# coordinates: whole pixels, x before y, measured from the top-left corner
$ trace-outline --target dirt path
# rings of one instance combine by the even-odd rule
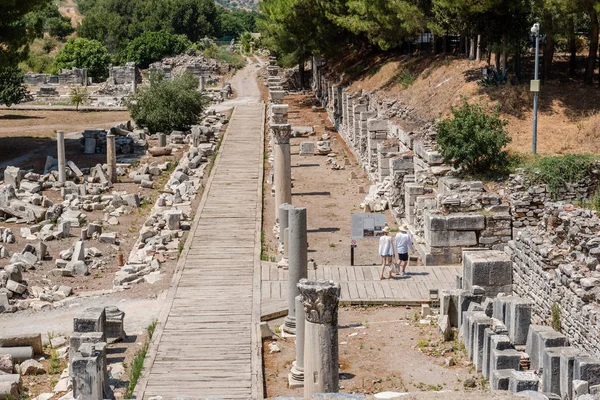
[[[229,81],[231,84],[234,92],[235,98],[228,100],[216,105],[211,106],[210,109],[213,109],[217,112],[222,112],[231,109],[237,105],[244,104],[257,104],[260,100],[261,92],[255,77],[258,70],[262,64],[254,62],[248,58],[248,64],[242,69],[237,72]]]

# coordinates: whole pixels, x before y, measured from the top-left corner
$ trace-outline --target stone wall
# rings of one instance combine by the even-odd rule
[[[567,205],[551,204],[545,207],[539,224],[522,229],[505,249],[513,261],[513,288],[516,295],[533,300],[533,324],[548,324],[552,319],[552,307],[559,307],[562,330],[573,341],[589,352],[600,353],[600,268],[598,268],[600,253],[600,220],[594,212]]]
[[[557,194],[553,194],[547,185],[538,183],[532,180],[528,174],[522,169],[518,169],[516,173],[511,175],[506,188],[510,199],[511,209],[511,213],[513,216],[513,227],[518,228],[537,224],[544,210],[545,204],[555,201],[572,202],[582,202],[589,201],[596,191],[598,184],[598,176],[600,169],[600,162],[596,162],[587,175],[580,181],[576,183],[570,184],[559,190]]]
[[[313,87],[319,87],[321,91],[315,93],[327,110],[330,119],[373,183],[365,202],[371,211],[382,211],[389,207],[398,222],[408,224],[416,246],[426,265],[452,264],[461,262],[463,247],[483,247],[500,250],[511,238],[511,220],[508,206],[501,206],[502,202],[499,196],[486,190],[480,181],[466,182],[452,176],[453,169],[445,164],[435,141],[436,132],[431,125],[426,125],[418,132],[407,132],[395,117],[403,114],[403,108],[395,101],[382,100],[370,93],[354,92],[323,78],[324,74],[316,74],[317,83],[313,82]]]
[[[553,197],[547,186],[533,181],[520,169],[506,183],[488,191],[481,181],[467,181],[456,177],[452,167],[444,164],[435,139],[436,133],[432,125],[423,125],[420,130],[410,131],[403,128],[403,121],[410,118],[412,111],[394,99],[387,99],[376,93],[353,92],[334,76],[321,73],[312,77],[319,80],[320,93],[316,93],[334,126],[364,169],[373,184],[364,202],[371,211],[382,211],[389,207],[396,220],[409,226],[415,246],[426,265],[456,264],[463,261],[463,248],[485,248],[507,252],[513,263],[513,294],[532,302],[532,323],[547,325],[551,323],[552,307],[559,307],[562,330],[572,343],[592,353],[600,353],[600,236],[600,220],[594,212],[571,206],[562,206],[551,202],[557,200],[574,202],[589,200],[596,191],[599,166],[595,166],[581,182],[567,186]]]

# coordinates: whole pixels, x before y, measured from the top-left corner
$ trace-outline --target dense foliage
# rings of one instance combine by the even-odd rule
[[[157,32],[146,32],[131,41],[125,51],[125,59],[128,61],[134,61],[139,67],[146,68],[153,62],[158,61],[165,57],[171,56],[183,53],[192,45],[185,35],[177,35],[164,31]]]
[[[9,0],[0,2],[0,69],[6,66],[16,65],[20,61],[27,57],[28,50],[28,46],[33,39],[41,35],[43,28],[43,20],[40,18],[30,18],[28,17],[45,8],[50,2],[50,0]]]
[[[225,9],[219,9],[220,16],[221,36],[230,36],[237,37],[246,32],[256,32],[256,20],[259,14],[255,11],[248,11],[239,9],[232,11]]]
[[[445,52],[460,52],[474,59],[478,47],[489,56],[494,52],[496,67],[507,70],[510,62],[515,75],[520,76],[520,56],[533,43],[529,30],[534,22],[541,22],[541,34],[546,35],[542,44],[542,78],[551,77],[553,56],[558,42],[570,52],[569,74],[574,75],[577,71],[577,49],[581,47],[581,36],[588,36],[590,45],[588,51],[584,80],[591,84],[596,64],[600,26],[598,15],[600,11],[600,0],[393,0],[262,0],[259,5],[264,16],[258,23],[265,44],[285,60],[299,62],[311,55],[329,55],[348,44],[356,44],[359,49],[369,46],[379,50],[402,49],[410,51],[412,46],[426,44],[434,53]]]
[[[460,168],[466,173],[485,174],[496,171],[501,172],[508,164],[507,152],[503,149],[511,140],[503,129],[507,122],[501,119],[497,112],[491,115],[485,112],[481,105],[471,105],[465,101],[461,107],[452,109],[453,117],[442,120],[438,124],[437,142],[440,146],[440,150],[446,161],[452,163],[455,168]]]
[[[126,103],[129,111],[137,126],[147,128],[153,133],[160,132],[169,133],[173,130],[187,129],[192,125],[197,123],[206,105],[206,100],[198,90],[199,81],[196,77],[188,73],[175,76],[172,80],[165,80],[161,74],[155,73],[150,76],[150,85],[140,87],[136,93],[130,96]]]
[[[93,78],[96,81],[101,81],[106,79],[108,75],[108,68],[111,61],[110,56],[106,48],[99,42],[95,40],[90,40],[83,38],[69,39],[63,48],[59,52],[56,57],[54,63],[55,70],[65,69],[69,69],[73,67],[88,69],[88,76]]]
[[[78,32],[81,37],[98,40],[105,45],[112,55],[118,58],[122,56],[129,43],[146,32],[152,32],[165,31],[172,34],[185,35],[190,41],[194,42],[206,36],[219,36],[221,30],[219,13],[213,0],[130,0],[126,1],[116,0],[79,0],[79,8],[85,17],[82,23],[78,28]]]
[[[26,87],[23,83],[23,72],[17,67],[13,66],[9,66],[0,69],[0,105],[5,105],[9,107],[12,105],[31,100],[31,97]]]

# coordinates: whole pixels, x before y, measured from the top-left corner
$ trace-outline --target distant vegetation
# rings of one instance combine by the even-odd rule
[[[229,9],[239,9],[254,10],[258,8],[258,4],[259,0],[215,0],[217,4]]]
[[[265,44],[278,55],[284,64],[301,63],[313,55],[325,56],[330,59],[341,58],[354,50],[363,51],[369,48],[380,52],[401,51],[410,54],[425,50],[431,53],[450,53],[465,54],[473,59],[477,57],[477,48],[482,59],[488,58],[488,63],[494,63],[501,74],[508,70],[519,78],[521,71],[521,55],[534,45],[530,30],[534,22],[539,22],[545,39],[542,43],[542,74],[546,79],[553,75],[553,56],[556,51],[563,50],[569,54],[569,74],[574,77],[578,70],[578,52],[587,51],[583,79],[588,84],[593,83],[597,60],[600,25],[599,20],[600,4],[599,0],[487,0],[475,1],[453,0],[395,0],[263,0],[258,5],[265,17],[258,22]]]

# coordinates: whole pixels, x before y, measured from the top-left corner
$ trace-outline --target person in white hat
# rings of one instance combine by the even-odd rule
[[[382,231],[382,236],[380,237],[379,248],[379,253],[382,259],[381,280],[385,279],[384,274],[386,266],[391,266],[392,259],[394,255],[392,237],[388,235],[389,231],[389,227],[385,226]],[[388,277],[391,278],[391,270]]]
[[[412,243],[407,227],[404,224],[399,230],[395,237],[395,246],[398,254],[398,258],[400,263],[401,269],[400,276],[404,278],[406,269],[408,262],[409,256],[408,252],[414,253],[414,249]]]

